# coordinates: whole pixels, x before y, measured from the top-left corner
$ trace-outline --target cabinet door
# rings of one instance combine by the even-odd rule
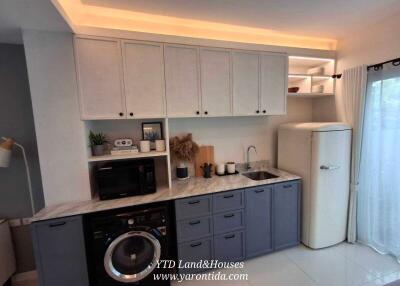
[[[89,283],[82,221],[80,216],[51,220],[32,224],[32,228],[34,243],[36,263],[38,270],[40,286],[51,286],[55,285],[60,286],[88,286]]]
[[[168,117],[195,117],[200,115],[199,77],[198,52],[198,48],[186,46],[175,46],[167,45],[164,47],[165,67],[166,95],[167,101],[167,111]]]
[[[82,119],[112,119],[125,117],[125,101],[123,91],[122,68],[122,61],[120,43],[118,40],[113,40],[98,38],[85,38],[75,37],[75,49],[76,65],[79,89],[81,114]]]
[[[226,50],[208,49],[200,49],[200,56],[201,78],[201,94],[202,110],[203,116],[227,116],[232,114],[231,106],[232,104],[230,82],[230,51]]]
[[[127,116],[129,118],[156,118],[165,116],[164,70],[163,49],[162,44],[127,42],[123,42],[124,76]]]
[[[293,246],[299,244],[300,238],[300,196],[299,183],[297,182],[287,182],[274,185],[273,202],[274,217],[273,227],[274,245],[274,249],[277,250]]]
[[[272,196],[272,186],[259,186],[261,187],[256,187],[245,190],[246,206],[246,257],[248,258],[267,253],[273,250],[271,230],[272,232],[272,214],[271,210]]]
[[[279,115],[286,114],[287,78],[287,55],[260,54],[261,87],[260,96],[261,107],[260,107],[262,114],[271,115]]]
[[[259,114],[259,55],[255,53],[245,52],[233,52],[233,111],[234,115],[255,115]]]

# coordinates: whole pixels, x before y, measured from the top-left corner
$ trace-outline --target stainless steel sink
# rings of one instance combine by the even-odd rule
[[[276,178],[280,177],[268,172],[264,171],[257,171],[253,172],[250,172],[241,174],[252,180],[257,180],[255,181],[264,180]]]

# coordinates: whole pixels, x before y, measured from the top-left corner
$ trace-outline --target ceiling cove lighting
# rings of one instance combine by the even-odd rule
[[[227,41],[268,45],[327,50],[335,50],[337,41],[332,39],[313,37],[301,36],[283,33],[278,31],[237,25],[226,24],[208,21],[204,21],[187,18],[180,18],[118,9],[107,7],[90,5],[79,0],[51,0],[75,33],[79,33],[80,28],[93,29],[109,29],[119,31],[125,31],[155,34]]]
[[[333,62],[334,60],[335,59],[327,58],[320,58],[312,57],[296,56],[289,56],[289,59],[299,60],[303,60],[320,61]]]

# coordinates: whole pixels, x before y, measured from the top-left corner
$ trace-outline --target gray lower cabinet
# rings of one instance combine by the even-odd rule
[[[245,259],[245,236],[243,231],[236,231],[238,232],[227,233],[220,235],[214,236],[214,259],[220,261],[231,262],[236,261],[240,261]]]
[[[39,286],[72,286],[89,286],[88,274],[86,256],[83,227],[81,215],[72,217],[32,223],[32,230],[37,268],[39,276]]]
[[[272,204],[273,208],[273,232],[274,249],[278,250],[298,245],[300,241],[300,181],[292,181],[274,185],[273,202]]]
[[[180,243],[178,246],[178,256],[180,261],[181,261],[180,265],[184,265],[187,263],[203,261],[208,261],[212,260],[214,256],[213,251],[213,241],[212,237],[207,237],[209,238],[205,238],[184,243]],[[207,269],[195,268],[180,268],[179,271],[181,273],[194,273],[201,272]]]
[[[188,198],[175,201],[178,244],[178,258],[184,262],[194,262],[211,259],[228,262],[239,261],[297,245],[300,240],[300,209],[301,185],[300,180],[281,183],[265,185],[238,190],[217,193],[210,195]],[[180,269],[180,273],[195,273],[204,269]]]
[[[245,206],[246,214],[245,226],[246,232],[246,257],[248,258],[268,253],[273,251],[272,232],[272,201],[273,185],[266,185],[262,186],[247,189],[245,192],[246,208]]]

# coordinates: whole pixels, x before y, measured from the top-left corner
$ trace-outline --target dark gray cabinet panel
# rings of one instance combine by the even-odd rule
[[[182,263],[183,264],[187,262],[198,262],[201,260],[205,260],[209,261],[213,259],[213,248],[212,237],[206,238],[185,243],[179,244],[178,247],[178,256]],[[190,269],[180,268],[179,271],[181,273],[192,273],[201,272],[207,269]]]
[[[241,210],[230,211],[214,215],[213,218],[214,234],[218,234],[232,231],[241,229],[243,228],[245,223],[244,220],[244,212],[241,208]]]
[[[230,191],[219,193],[213,194],[213,211],[214,213],[227,211],[228,210],[232,210],[239,209],[244,207],[244,195],[243,190],[233,190],[235,191]]]
[[[210,215],[212,210],[212,195],[208,195],[204,196],[199,196],[185,199],[175,200],[176,218],[179,220],[204,216]]]
[[[300,192],[299,181],[294,181],[292,182],[287,182],[274,185],[273,202],[273,223],[274,249],[277,250],[297,245],[300,240]]]
[[[272,208],[271,210],[273,185],[266,185],[247,189],[245,192],[246,209],[246,218],[245,222],[246,234],[246,257],[252,257],[273,251],[272,236]]]
[[[212,221],[211,217],[202,217],[200,218],[195,218],[181,221],[177,222],[177,234],[178,242],[188,241],[212,235],[213,228]]]
[[[214,237],[214,250],[215,260],[222,261],[230,262],[235,261],[240,261],[245,259],[245,236],[243,231],[239,231],[237,232],[227,233],[220,235]]]
[[[40,286],[72,286],[89,286],[87,265],[82,220],[81,216],[75,216],[66,218],[33,223],[32,229],[37,267],[39,276]]]

